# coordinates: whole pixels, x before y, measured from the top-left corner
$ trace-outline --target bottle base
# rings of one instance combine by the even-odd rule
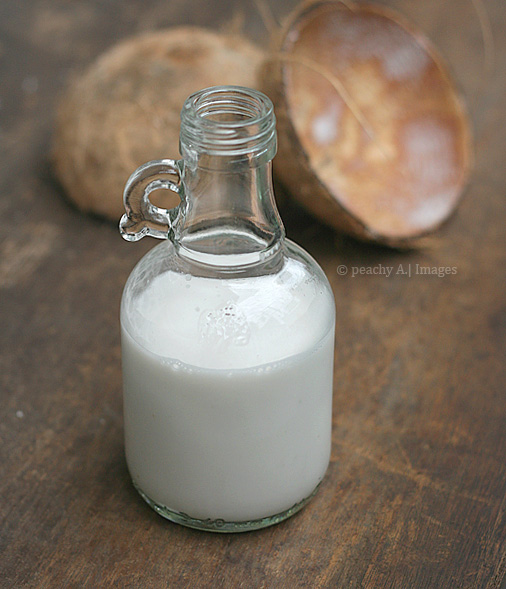
[[[320,485],[320,482],[310,495],[283,512],[270,516],[254,520],[231,522],[220,519],[200,519],[194,518],[184,513],[173,510],[154,501],[148,496],[134,483],[133,483],[136,490],[148,505],[158,514],[172,522],[198,530],[222,533],[234,533],[252,531],[267,527],[281,522],[293,515],[303,508],[306,504],[316,493]]]

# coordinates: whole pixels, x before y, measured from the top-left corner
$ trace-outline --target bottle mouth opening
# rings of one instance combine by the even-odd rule
[[[193,107],[196,117],[204,119],[203,124],[209,123],[212,127],[231,128],[246,125],[262,124],[263,119],[272,117],[273,109],[271,101],[262,93],[242,87],[222,86],[206,89],[191,96],[188,100],[189,108]]]
[[[273,157],[276,151],[276,137],[274,109],[271,100],[264,94],[253,89],[237,86],[217,86],[202,90],[192,95],[185,101],[181,114],[181,131],[180,135],[181,151],[183,156],[189,152],[197,156],[201,153],[212,155],[222,155],[235,156],[239,159],[256,159],[261,155],[266,162]]]

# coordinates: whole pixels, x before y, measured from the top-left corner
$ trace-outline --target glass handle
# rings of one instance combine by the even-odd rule
[[[150,236],[160,239],[167,239],[175,224],[179,219],[182,213],[180,204],[171,209],[165,209],[152,204],[149,198],[150,193],[159,189],[166,189],[177,193],[182,198],[181,174],[182,170],[182,160],[163,159],[151,161],[141,166],[131,175],[126,184],[123,196],[126,213],[122,216],[119,226],[120,232],[123,238],[128,241],[137,241],[146,236]],[[175,176],[177,181],[165,178],[167,176]]]

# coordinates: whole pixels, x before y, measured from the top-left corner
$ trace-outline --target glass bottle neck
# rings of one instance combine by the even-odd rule
[[[266,262],[280,249],[284,235],[284,229],[275,203],[272,185],[272,159],[276,152],[275,118],[271,101],[262,93],[242,87],[222,86],[200,91],[188,98],[181,113],[180,149],[183,159],[181,179],[183,212],[173,234],[175,244],[181,256],[198,264],[218,267],[229,271]]]
[[[272,185],[272,165],[270,161],[258,166],[253,166],[247,161],[233,164],[222,156],[206,156],[195,165],[185,161],[182,177],[184,214],[174,233],[174,240],[180,256],[198,264],[216,266],[226,270],[259,264],[267,261],[280,249],[284,236],[284,229],[276,206]]]

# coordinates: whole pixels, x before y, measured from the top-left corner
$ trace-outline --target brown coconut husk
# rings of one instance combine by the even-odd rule
[[[53,161],[56,174],[71,199],[80,209],[93,212],[117,221],[124,211],[122,196],[125,184],[130,174],[140,165],[150,160],[171,157],[177,160],[179,152],[180,115],[182,104],[189,95],[205,87],[217,85],[237,85],[257,87],[258,69],[264,57],[262,52],[238,34],[223,34],[196,27],[180,27],[146,34],[122,42],[103,54],[87,71],[72,82],[59,107],[53,147]],[[162,191],[156,196],[159,206],[171,207],[176,204],[168,191]]]
[[[412,244],[413,240],[436,229],[449,217],[455,208],[468,178],[471,162],[471,132],[463,103],[441,58],[427,39],[395,13],[380,6],[327,0],[304,4],[289,18],[263,71],[263,89],[274,101],[278,123],[279,148],[274,171],[294,198],[327,224],[363,239],[401,247]]]

